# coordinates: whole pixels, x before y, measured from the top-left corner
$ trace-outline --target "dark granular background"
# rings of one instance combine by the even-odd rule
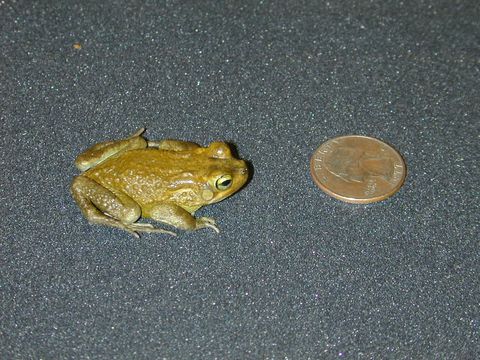
[[[478,165],[480,100],[480,6],[478,1],[186,1],[0,1],[1,242],[0,359],[95,358],[217,358],[221,359],[392,358],[443,358],[473,359],[480,357],[480,277]],[[159,234],[144,235],[140,240],[118,230],[88,224],[71,198],[68,185],[77,172],[72,162],[80,151],[97,142],[125,137],[144,125],[149,139],[169,138],[190,140],[205,145],[216,139],[235,143],[239,156],[251,162],[255,174],[246,188],[224,202],[199,210],[198,215],[216,217],[221,228],[219,236],[209,229],[170,237]],[[402,153],[408,165],[407,183],[388,201],[367,205],[348,205],[327,196],[316,187],[309,174],[309,156],[326,139],[347,134],[369,135],[386,141]]]

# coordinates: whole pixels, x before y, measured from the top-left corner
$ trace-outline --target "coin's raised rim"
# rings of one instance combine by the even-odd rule
[[[366,204],[378,202],[389,198],[399,191],[400,188],[404,185],[408,172],[405,159],[403,157],[393,146],[386,142],[377,138],[363,135],[342,135],[325,141],[314,150],[310,158],[310,174],[316,185],[323,191],[332,197],[345,202],[353,204]],[[382,195],[370,198],[354,198],[342,195],[334,192],[321,183],[321,181],[316,176],[314,168],[314,159],[315,155],[320,148],[330,142],[344,138],[361,138],[374,141],[390,148],[398,156],[401,161],[403,175],[396,186],[390,191]]]

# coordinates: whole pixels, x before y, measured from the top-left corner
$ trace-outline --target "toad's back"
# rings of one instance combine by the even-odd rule
[[[85,175],[106,187],[113,192],[120,191],[124,192],[137,201],[144,204],[150,202],[164,200],[169,197],[169,192],[175,189],[197,187],[204,179],[203,173],[209,162],[205,157],[194,154],[190,151],[173,151],[154,149],[142,149],[123,152],[108,159],[87,171]]]

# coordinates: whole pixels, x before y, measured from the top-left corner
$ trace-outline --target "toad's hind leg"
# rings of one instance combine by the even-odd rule
[[[197,144],[192,142],[178,140],[174,140],[166,139],[168,140],[152,141],[148,141],[148,147],[158,148],[159,150],[180,151],[185,151],[197,149],[201,146]]]
[[[143,127],[128,138],[120,140],[104,142],[93,145],[78,156],[75,161],[75,165],[79,170],[84,171],[102,162],[108,158],[118,153],[130,150],[139,149],[143,149],[147,147],[147,142],[141,135],[145,130]]]
[[[147,232],[166,233],[171,235],[175,235],[175,233],[162,229],[155,228],[153,225],[145,223],[134,223],[141,217],[141,208],[136,202],[127,195],[122,193],[115,194],[90,178],[81,175],[74,178],[71,187],[71,191],[74,198],[81,210],[84,216],[92,223],[115,227],[126,231],[139,238],[138,232]]]

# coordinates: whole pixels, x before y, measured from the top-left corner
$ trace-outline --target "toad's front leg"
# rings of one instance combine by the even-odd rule
[[[207,217],[196,218],[189,212],[178,205],[166,203],[162,203],[153,205],[146,213],[145,216],[157,221],[162,222],[183,230],[188,230],[190,231],[209,227],[219,234],[219,230],[214,219]]]

